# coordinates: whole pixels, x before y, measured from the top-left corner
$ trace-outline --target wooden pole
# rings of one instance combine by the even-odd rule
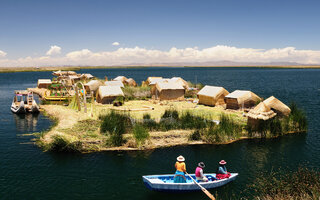
[[[198,183],[186,172],[186,173],[194,182],[194,183],[198,185],[201,189],[210,199],[215,200],[215,198],[211,193]]]
[[[81,108],[79,96],[78,88],[75,84],[75,89],[76,95],[75,93],[76,97],[76,101],[78,106],[78,111],[81,111]]]

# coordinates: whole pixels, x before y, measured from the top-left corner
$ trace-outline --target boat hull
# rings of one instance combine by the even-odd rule
[[[169,174],[171,175],[157,175],[143,176],[143,181],[147,188],[151,190],[165,192],[188,192],[197,191],[201,190],[200,187],[191,180],[190,177],[186,176],[187,182],[188,183],[173,183],[173,180],[174,174]],[[214,179],[207,182],[199,182],[204,188],[209,189],[220,187],[234,180],[235,180],[238,175],[238,173],[231,173],[231,176],[228,178],[219,180],[215,178],[217,174],[213,173],[210,173],[212,174],[206,174],[204,175],[210,178],[211,177]],[[194,178],[195,180],[195,176],[194,174],[189,174]]]
[[[18,106],[13,102],[11,106],[11,110],[13,113],[20,114],[25,114],[26,112],[26,110],[23,102],[21,102]]]

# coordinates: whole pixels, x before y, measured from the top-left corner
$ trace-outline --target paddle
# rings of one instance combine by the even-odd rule
[[[215,198],[211,193],[198,183],[186,172],[186,173],[194,182],[195,183],[201,188],[201,189],[210,199],[215,200]]]

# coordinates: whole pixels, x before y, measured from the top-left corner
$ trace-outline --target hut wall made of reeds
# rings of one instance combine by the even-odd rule
[[[199,104],[201,104],[211,106],[223,105],[225,104],[224,97],[230,93],[222,87],[210,86],[206,86],[200,90],[197,95],[199,100]]]
[[[254,107],[257,103],[257,102],[261,101],[261,98],[252,92],[250,91],[241,90],[237,90],[225,96],[226,108],[228,109],[232,109],[236,110],[241,108],[241,109],[245,108],[249,108]]]

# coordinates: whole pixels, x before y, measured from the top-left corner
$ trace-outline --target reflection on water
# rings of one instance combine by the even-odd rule
[[[14,120],[15,120],[16,128],[18,132],[32,132],[36,131],[38,119],[39,119],[39,113],[32,113],[34,114],[29,113],[27,114],[23,114],[17,115],[19,114],[13,114]]]

